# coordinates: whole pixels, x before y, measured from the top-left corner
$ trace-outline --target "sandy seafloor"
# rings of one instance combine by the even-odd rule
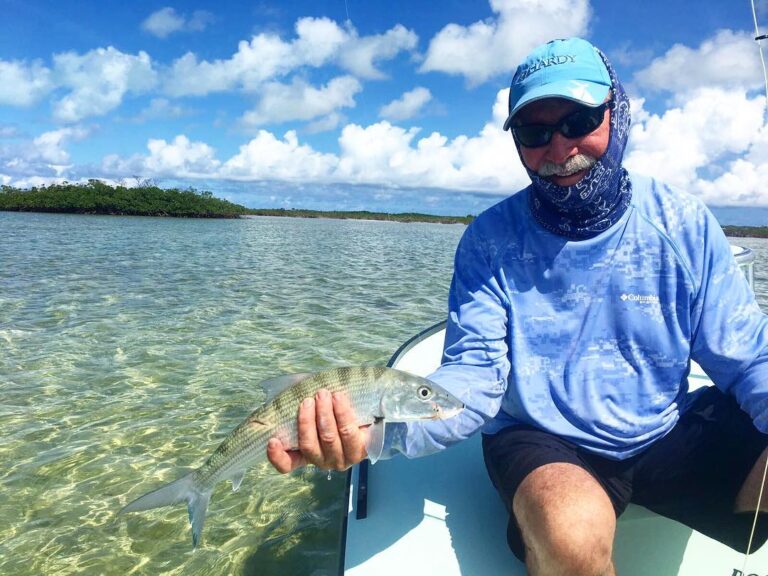
[[[121,517],[115,514],[128,500],[177,477],[186,468],[198,465],[262,398],[257,382],[280,373],[313,371],[341,365],[384,364],[403,340],[444,317],[455,245],[464,229],[462,225],[416,224],[328,219],[258,218],[239,220],[174,220],[143,218],[0,213],[0,395],[0,574],[194,574],[325,575],[336,574],[345,476],[305,471],[284,478],[263,465],[248,473],[238,494],[223,482],[215,491],[207,519],[203,545],[193,552],[184,506]],[[768,310],[768,240],[737,239],[757,252],[756,291],[762,306]]]

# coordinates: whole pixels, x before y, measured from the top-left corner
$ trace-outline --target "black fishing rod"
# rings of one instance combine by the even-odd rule
[[[755,35],[754,40],[757,42],[760,56],[765,84],[766,96],[766,103],[768,107],[768,73],[766,73],[766,68],[762,44],[762,40],[768,39],[768,34],[761,34],[758,23],[756,6],[755,4],[755,0],[751,0],[752,12],[755,31]]]

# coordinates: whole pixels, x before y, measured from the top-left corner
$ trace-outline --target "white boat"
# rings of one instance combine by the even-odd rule
[[[507,512],[487,475],[483,461],[480,434],[440,453],[414,460],[398,457],[371,466],[365,461],[350,471],[348,479],[349,505],[343,531],[341,573],[347,576],[409,575],[472,576],[513,576],[526,574],[525,568],[508,549],[506,541]],[[618,522],[614,548],[614,561],[617,573],[623,576],[668,576],[763,576],[768,574],[768,544],[750,555],[745,566],[745,555],[678,523],[631,504]],[[442,353],[445,323],[438,323],[409,340],[392,356],[389,366],[425,376],[438,368]],[[754,254],[748,249],[733,247],[736,258],[752,285]],[[690,389],[713,384],[699,367],[694,364],[689,377]]]

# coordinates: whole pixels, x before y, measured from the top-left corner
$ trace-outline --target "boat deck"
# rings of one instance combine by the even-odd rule
[[[487,475],[483,461],[479,434],[471,438],[441,453],[419,459],[394,458],[370,466],[365,462],[351,471],[343,575],[355,576],[430,574],[476,576],[517,576],[526,574],[525,567],[509,551],[505,540],[507,514]],[[741,576],[745,556],[683,525],[655,514],[640,506],[631,505],[619,520],[614,549],[616,571],[623,576],[674,575],[689,576]],[[444,333],[441,324],[414,338],[393,357],[393,365],[400,369],[423,375],[430,374],[441,356]],[[768,545],[750,556],[744,576],[768,574]],[[691,389],[712,383],[695,364],[688,381]]]
[[[349,473],[349,507],[345,525],[341,573],[350,576],[437,574],[444,576],[516,576],[526,574],[524,565],[516,559],[506,545],[507,514],[485,471],[479,434],[453,447],[430,457],[411,460],[402,457],[379,462],[374,467],[364,461]],[[749,556],[746,567],[744,555],[681,524],[655,514],[640,506],[630,505],[618,522],[614,548],[614,561],[617,572],[623,576],[760,576],[768,574],[768,544]],[[425,377],[438,367],[442,354],[445,325],[441,323],[430,328],[405,343],[393,356],[390,366]],[[754,256],[750,250],[734,246],[731,251],[752,285]],[[689,376],[689,389],[713,384],[698,365],[693,364]]]

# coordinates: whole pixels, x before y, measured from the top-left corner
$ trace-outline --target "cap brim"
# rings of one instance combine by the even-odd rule
[[[530,90],[519,100],[511,111],[502,128],[506,131],[511,127],[512,121],[517,112],[526,105],[535,101],[547,98],[560,98],[570,100],[589,107],[596,107],[602,104],[607,97],[611,86],[602,84],[580,80],[568,80],[566,81],[548,83]]]

